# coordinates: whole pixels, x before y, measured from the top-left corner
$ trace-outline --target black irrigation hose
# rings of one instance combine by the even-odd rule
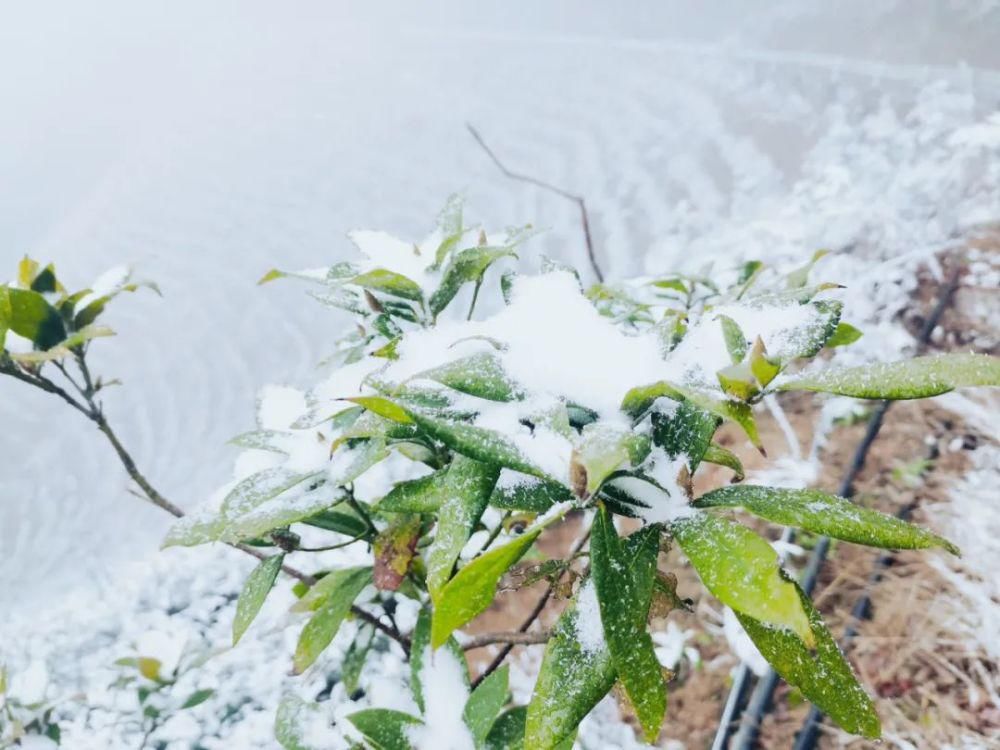
[[[755,686],[740,720],[739,726],[729,746],[730,750],[751,750],[756,742],[762,718],[771,707],[771,699],[779,678],[773,669],[768,669]],[[881,401],[870,419],[866,432],[856,449],[851,463],[841,483],[839,495],[850,498],[853,494],[853,485],[864,464],[867,454],[878,434],[891,401]],[[749,684],[749,670],[741,664],[728,699],[712,746],[712,750],[721,750],[725,747],[741,704]],[[956,269],[940,292],[936,305],[924,324],[917,338],[917,350],[920,354],[926,347],[932,334],[959,284],[961,269]],[[844,633],[844,644],[856,635],[856,623],[868,614],[871,588],[881,580],[883,570],[891,563],[892,555],[884,554],[877,559],[865,592],[854,605],[850,625]],[[807,595],[811,595],[830,545],[829,537],[821,537],[815,545],[800,583]],[[813,705],[796,739],[793,750],[813,750],[824,715]],[[912,511],[913,505],[907,505],[900,512],[901,517]]]

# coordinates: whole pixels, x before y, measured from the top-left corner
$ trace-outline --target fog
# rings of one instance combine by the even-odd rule
[[[897,2],[827,3],[640,3],[626,15],[619,3],[557,3],[451,4],[297,4],[199,3],[5,4],[0,13],[0,270],[9,277],[22,254],[53,262],[68,285],[83,287],[109,266],[129,262],[164,291],[119,299],[107,317],[120,336],[93,346],[97,370],[124,383],[106,394],[106,409],[149,478],[179,505],[190,507],[228,477],[232,455],[225,440],[252,426],[254,392],[267,382],[305,383],[336,338],[338,317],[313,306],[293,284],[257,288],[254,283],[268,267],[316,267],[349,256],[346,230],[363,225],[419,238],[449,193],[464,191],[472,217],[492,225],[533,223],[549,228],[532,250],[581,263],[581,243],[573,205],[502,177],[464,130],[474,122],[506,162],[587,196],[599,255],[612,276],[648,270],[647,250],[678,229],[678,216],[694,213],[703,221],[759,212],[797,180],[803,158],[823,133],[831,102],[864,111],[886,103],[903,108],[935,81],[967,92],[979,113],[993,110],[1000,95],[1000,5],[993,3]],[[127,493],[127,478],[94,428],[55,400],[10,381],[0,386],[0,602],[33,602],[79,585],[112,582],[119,567],[155,551],[167,521]]]

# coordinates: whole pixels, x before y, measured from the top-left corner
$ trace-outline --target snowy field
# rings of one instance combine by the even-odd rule
[[[422,238],[447,195],[462,191],[468,214],[489,227],[531,223],[548,229],[523,250],[586,267],[576,207],[553,195],[504,178],[466,132],[472,122],[507,163],[586,197],[599,261],[611,279],[755,258],[798,266],[816,247],[832,248],[823,276],[848,284],[844,299],[867,334],[861,346],[841,354],[845,360],[894,357],[912,340],[892,319],[909,301],[916,265],[1000,216],[1000,8],[981,2],[853,2],[829,12],[822,3],[717,3],[697,12],[645,2],[628,14],[609,5],[507,3],[500,11],[453,5],[383,7],[378,11],[319,4],[281,11],[243,4],[209,10],[194,3],[152,9],[112,2],[97,10],[6,7],[0,11],[0,266],[11,270],[25,251],[82,285],[113,264],[129,263],[164,292],[121,300],[110,315],[119,337],[94,348],[97,368],[125,384],[106,395],[108,413],[148,477],[174,502],[191,509],[231,477],[234,451],[225,441],[253,426],[255,396],[265,384],[308,385],[344,318],[316,306],[294,284],[254,286],[266,269],[326,266],[353,255],[345,232],[362,226]],[[284,587],[237,651],[227,651],[233,599],[251,566],[227,548],[158,551],[169,521],[128,493],[127,477],[93,428],[54,401],[6,380],[0,383],[0,662],[10,665],[17,691],[64,705],[63,745],[73,748],[136,748],[143,733],[125,717],[134,693],[113,688],[120,657],[212,658],[180,678],[178,697],[211,687],[216,695],[164,725],[153,739],[170,748],[271,748],[275,705],[286,688],[312,698],[325,687],[321,670],[298,679],[283,676],[298,627],[286,612],[292,596]],[[583,748],[640,747],[609,701],[586,721],[578,744]],[[975,606],[967,629],[996,648],[996,595],[952,572]],[[990,446],[959,490],[964,503],[988,503],[997,454]],[[370,660],[363,680],[372,684],[405,668],[391,649]],[[958,533],[964,548],[997,555],[997,534]],[[512,681],[516,698],[526,699],[533,681],[531,663]],[[984,262],[977,271],[980,284],[997,286],[997,269]],[[333,664],[351,641],[345,631],[323,658]],[[937,510],[944,530],[972,508]],[[339,683],[329,701],[334,713],[349,706]],[[401,706],[402,696],[379,695],[372,703]]]

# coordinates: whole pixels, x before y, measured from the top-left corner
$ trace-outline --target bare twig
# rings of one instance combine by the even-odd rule
[[[532,176],[509,170],[489,146],[476,128],[470,123],[465,123],[471,135],[503,174],[509,178],[531,184],[554,193],[577,204],[580,210],[581,222],[589,260],[592,270],[598,281],[603,282],[604,275],[597,261],[592,239],[588,211],[583,197]]]
[[[517,645],[529,645],[546,643],[552,635],[550,630],[524,632],[519,631],[511,632],[490,632],[474,635],[462,644],[462,648],[467,651],[498,643]]]
[[[50,380],[40,375],[32,375],[22,370],[16,364],[9,362],[0,363],[0,372],[39,388],[44,391],[51,393],[59,397],[74,408],[90,418],[90,414],[86,407],[78,402],[68,393]]]

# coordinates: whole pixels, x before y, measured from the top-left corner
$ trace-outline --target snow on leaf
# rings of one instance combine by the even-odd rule
[[[591,547],[592,577],[595,584],[605,639],[616,669],[639,719],[647,742],[654,741],[659,732],[666,709],[666,689],[652,640],[646,628],[655,575],[660,533],[659,527],[646,526],[624,541],[619,538],[607,509],[600,508],[595,519]]]
[[[335,571],[327,575],[314,588],[324,583],[322,590],[327,594],[318,604],[315,612],[303,629],[296,647],[293,663],[295,673],[300,674],[312,664],[333,639],[356,598],[366,586],[371,583],[372,573],[370,568],[355,568]]]
[[[247,579],[237,601],[237,606],[232,629],[233,645],[235,646],[257,615],[264,603],[278,575],[284,558],[284,554],[277,554],[263,560],[256,566]]]
[[[888,363],[880,363],[848,368],[834,368],[793,376],[777,385],[778,390],[809,390],[859,398],[900,400],[932,397],[961,387],[980,386],[1000,386],[1000,358],[981,354],[941,354]]]
[[[694,505],[701,508],[716,507],[741,507],[757,516],[782,525],[801,528],[811,532],[865,545],[896,549],[915,549],[940,546],[957,555],[959,549],[940,536],[895,517],[859,506],[846,499],[812,489],[789,489],[749,485],[741,485],[717,489],[701,496]]]
[[[938,535],[895,517],[856,505],[847,499],[816,490],[801,490],[751,485],[741,485],[737,487],[724,487],[701,496],[695,504],[700,508],[741,507],[756,515],[784,526],[792,526],[857,544],[894,549],[922,549],[928,547],[943,547],[956,556],[959,552],[955,545]]]
[[[403,712],[388,709],[375,708],[362,710],[351,714],[346,717],[376,750],[412,750],[408,737],[408,730],[421,724],[419,719]]]
[[[880,734],[880,723],[871,700],[859,683],[843,654],[807,595],[794,582],[790,582],[809,620],[813,644],[809,646],[793,632],[771,626],[737,610],[736,616],[760,652],[782,678],[798,689],[818,708],[828,715],[846,731],[869,738],[877,738]]]
[[[504,402],[523,397],[523,390],[506,374],[498,357],[491,352],[480,352],[456,360],[417,374],[412,379],[425,379],[432,380],[455,390],[480,398]]]
[[[556,504],[572,500],[572,494],[565,486],[505,468],[501,472],[495,488],[489,500],[490,506],[502,509],[543,513]]]
[[[512,469],[546,479],[546,473],[527,457],[510,438],[497,431],[411,409],[409,413],[420,428],[455,451],[482,462]]]
[[[524,747],[534,750],[555,750],[573,737],[580,722],[611,689],[618,675],[610,652],[604,643],[593,649],[584,649],[577,637],[579,617],[584,616],[577,601],[563,612],[547,645],[527,713],[524,736]],[[598,613],[587,613],[591,617]]]
[[[499,468],[457,455],[441,478],[443,484],[439,492],[445,500],[439,508],[435,537],[427,554],[427,585],[432,597],[437,599],[442,589],[450,578],[454,565],[486,507],[499,473]]]
[[[312,726],[322,721],[322,711],[317,704],[307,702],[292,693],[286,693],[281,699],[275,716],[274,733],[275,738],[284,750],[319,750],[321,749],[309,741],[313,735]]]

